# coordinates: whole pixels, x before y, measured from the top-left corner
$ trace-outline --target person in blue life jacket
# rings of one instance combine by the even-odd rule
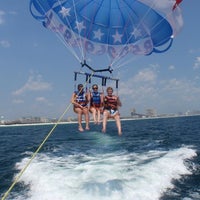
[[[82,132],[84,130],[82,126],[82,117],[84,114],[85,118],[85,124],[86,122],[85,130],[89,130],[89,111],[88,104],[90,100],[90,98],[89,94],[85,92],[82,84],[78,84],[77,91],[75,91],[72,95],[71,99],[71,103],[74,105],[73,109],[76,114],[77,112],[78,126],[78,130]]]
[[[101,94],[98,90],[98,85],[96,84],[95,83],[92,87],[92,91],[90,93],[90,107],[89,111],[92,113],[94,124],[100,124],[100,120],[103,102],[103,97],[102,92]]]
[[[118,130],[118,134],[121,135],[122,135],[121,124],[119,109],[122,105],[122,104],[118,96],[114,95],[113,94],[113,89],[112,87],[108,87],[106,91],[107,91],[107,95],[103,98],[104,105],[103,118],[103,123],[102,132],[106,132],[107,121],[110,117],[111,118],[115,119],[117,128]]]

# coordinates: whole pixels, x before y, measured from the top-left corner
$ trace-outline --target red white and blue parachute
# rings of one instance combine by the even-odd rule
[[[116,58],[118,60],[128,54],[141,55],[149,55],[152,53],[161,53],[166,51],[171,47],[173,39],[180,30],[183,24],[181,13],[179,6],[180,0],[99,0],[30,0],[30,10],[34,18],[42,22],[43,26],[57,33],[62,40],[72,51],[80,61],[86,60],[87,55],[102,55],[107,54],[113,63]]]

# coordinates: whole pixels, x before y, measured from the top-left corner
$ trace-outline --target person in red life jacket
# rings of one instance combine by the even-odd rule
[[[86,124],[85,130],[89,130],[89,113],[88,104],[90,100],[89,94],[85,92],[82,84],[79,84],[77,89],[79,89],[72,94],[71,102],[74,106],[74,112],[77,113],[78,117],[77,115],[78,121],[78,126],[79,124],[78,130],[82,132],[84,130],[82,126],[82,118],[83,114],[85,116],[85,120]]]
[[[107,119],[111,118],[115,119],[119,135],[122,135],[121,126],[121,124],[119,110],[118,110],[120,106],[122,106],[121,102],[118,96],[113,95],[113,89],[112,87],[108,87],[106,91],[107,91],[107,96],[104,97],[104,103],[103,120],[103,125],[102,132],[106,132]]]
[[[98,86],[99,85],[95,84],[92,87],[92,92],[90,94],[90,107],[89,111],[91,112],[93,116],[94,124],[100,124],[100,120],[102,107],[103,103],[103,98],[102,93],[98,92]]]

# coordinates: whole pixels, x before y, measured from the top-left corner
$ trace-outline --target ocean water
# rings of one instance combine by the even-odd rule
[[[106,134],[101,133],[101,126],[91,124],[91,130],[80,134],[77,130],[77,124],[64,124],[57,127],[40,151],[28,166],[17,183],[12,189],[6,199],[13,200],[123,200],[200,200],[200,116],[194,116],[192,117],[185,117],[158,119],[134,120],[122,121],[123,136],[118,137],[115,122],[109,122]],[[40,125],[38,126],[28,126],[0,127],[0,192],[1,198],[11,185],[14,179],[27,164],[33,154],[51,129],[53,125]]]

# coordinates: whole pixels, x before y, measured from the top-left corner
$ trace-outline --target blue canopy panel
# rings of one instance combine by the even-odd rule
[[[162,52],[166,50],[171,46],[172,40],[173,30],[170,24],[165,17],[147,5],[137,0],[61,0],[32,0],[30,5],[41,15],[37,17],[32,10],[31,12],[36,19],[43,19],[43,23],[45,27],[61,34],[67,43],[74,47],[80,45],[84,47],[87,52],[100,55],[100,54],[107,53],[112,57],[123,56],[129,53],[144,55],[150,54],[153,52],[160,52],[155,49],[156,47],[165,46],[166,43],[170,43]]]

